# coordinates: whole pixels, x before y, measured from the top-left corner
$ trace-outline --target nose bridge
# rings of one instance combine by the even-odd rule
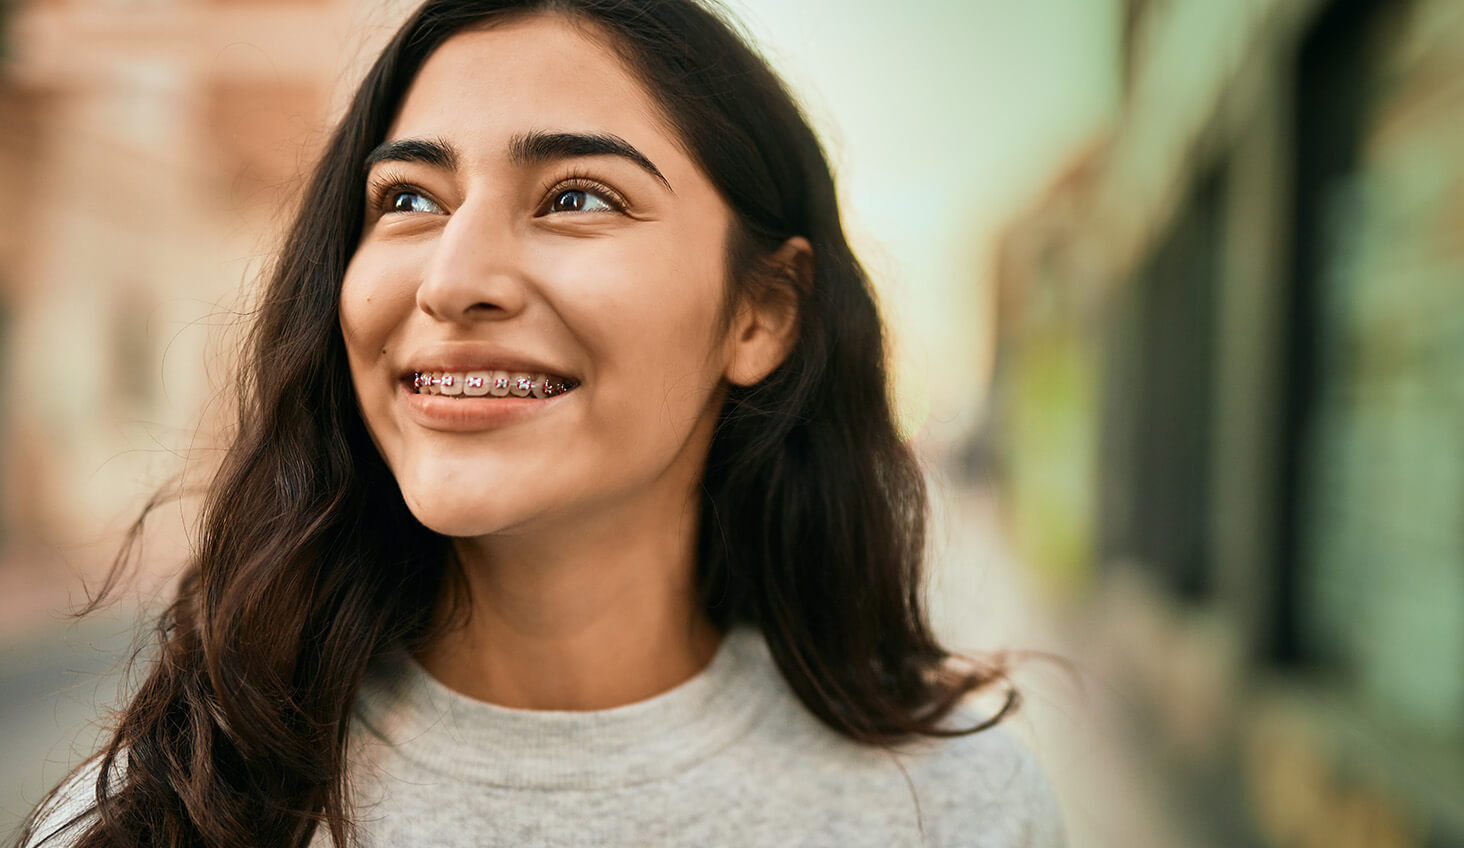
[[[460,322],[515,314],[522,309],[525,297],[520,269],[518,238],[507,215],[499,211],[504,207],[481,198],[479,202],[468,202],[452,213],[441,232],[418,287],[417,300],[420,308],[439,320]]]

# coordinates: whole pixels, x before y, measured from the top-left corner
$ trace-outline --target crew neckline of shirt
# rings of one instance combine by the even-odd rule
[[[687,768],[731,744],[750,729],[782,682],[759,627],[741,622],[728,630],[709,664],[688,680],[650,698],[609,709],[585,711],[535,710],[504,707],[471,698],[442,684],[404,649],[380,656],[368,673],[357,701],[357,717],[372,735],[416,763],[453,778],[504,787],[527,789],[586,789],[632,785],[668,777]]]

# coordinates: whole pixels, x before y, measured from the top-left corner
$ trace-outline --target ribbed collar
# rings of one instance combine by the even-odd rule
[[[449,777],[505,787],[545,789],[581,789],[631,785],[663,778],[686,768],[732,743],[750,728],[783,683],[759,628],[741,623],[726,634],[711,662],[695,676],[658,696],[618,707],[593,711],[530,710],[504,707],[469,698],[441,684],[404,650],[381,657],[364,680],[356,711],[366,730],[395,749],[403,757]]]

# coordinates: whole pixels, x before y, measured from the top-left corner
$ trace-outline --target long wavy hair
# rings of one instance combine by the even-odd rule
[[[861,743],[886,746],[917,736],[952,736],[986,729],[1020,703],[1013,688],[992,716],[970,728],[949,728],[944,720],[968,694],[1007,678],[1000,664],[952,654],[935,641],[923,605],[923,569],[929,501],[917,460],[897,432],[890,406],[884,331],[868,280],[842,230],[831,171],[815,135],[782,82],[720,15],[694,0],[427,0],[398,31],[363,80],[306,184],[305,196],[266,282],[240,363],[237,427],[199,515],[200,533],[173,600],[158,621],[153,664],[100,752],[93,807],[70,821],[76,846],[305,846],[322,824],[340,847],[353,839],[346,752],[353,699],[372,659],[388,649],[418,647],[433,634],[432,611],[461,578],[448,541],[416,521],[368,435],[353,394],[337,310],[342,281],[363,227],[364,158],[380,143],[418,70],[439,45],[460,30],[531,12],[563,15],[604,40],[640,80],[734,213],[726,261],[730,295],[796,297],[799,335],[785,361],[756,386],[728,386],[704,472],[696,579],[704,610],[721,630],[741,621],[759,625],[791,690],[826,726]],[[815,254],[811,286],[767,273],[766,256],[793,235],[806,236]],[[145,511],[120,555],[94,609],[132,555]],[[35,839],[39,808],[22,829],[21,845]]]

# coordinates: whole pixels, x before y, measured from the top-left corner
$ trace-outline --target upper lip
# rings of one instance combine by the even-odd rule
[[[416,353],[408,359],[406,370],[400,375],[403,380],[410,380],[417,372],[504,371],[537,374],[541,373],[578,381],[577,376],[563,366],[551,364],[548,360],[521,353],[499,345],[482,343],[451,343],[431,346]]]

